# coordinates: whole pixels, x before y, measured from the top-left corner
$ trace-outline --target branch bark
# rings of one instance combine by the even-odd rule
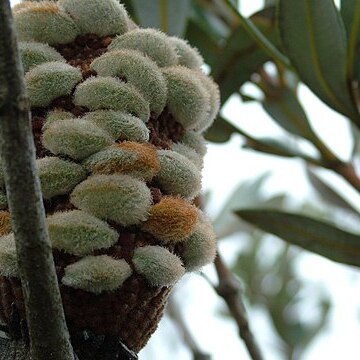
[[[17,251],[19,271],[23,286],[30,340],[30,352],[33,360],[73,360],[74,357],[67,329],[53,261],[51,246],[48,235],[39,181],[36,169],[35,150],[30,125],[29,103],[25,90],[22,66],[19,57],[10,5],[8,0],[0,0],[0,151],[4,170],[6,187]]]
[[[262,354],[250,327],[246,310],[242,297],[242,289],[238,280],[227,267],[218,251],[215,261],[215,266],[219,281],[218,286],[214,287],[216,291],[225,301],[231,314],[238,326],[240,336],[243,340],[252,359],[255,360],[263,360]]]

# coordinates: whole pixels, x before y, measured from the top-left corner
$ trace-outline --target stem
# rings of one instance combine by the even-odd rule
[[[360,179],[356,172],[355,168],[354,168],[353,164],[349,163],[342,163],[338,164],[334,164],[332,167],[330,164],[330,168],[334,171],[341,176],[360,193]]]
[[[12,225],[15,236],[19,271],[22,282],[29,331],[31,356],[33,360],[73,360],[74,356],[70,342],[64,315],[46,224],[39,179],[36,170],[35,149],[30,126],[29,101],[26,94],[23,78],[23,71],[18,52],[12,16],[9,1],[2,0],[0,4],[0,152],[2,157],[8,201],[12,220]]]
[[[192,335],[187,326],[182,315],[178,306],[175,301],[172,295],[168,301],[167,310],[170,316],[174,321],[181,331],[184,341],[192,353],[193,355],[193,360],[210,360],[211,356],[208,354],[202,352]]]
[[[215,266],[219,279],[219,283],[217,287],[215,287],[216,292],[223,298],[227,305],[231,314],[238,326],[240,336],[243,340],[252,359],[255,360],[263,360],[262,354],[254,336],[250,328],[249,322],[245,306],[242,297],[242,290],[239,282],[226,265],[218,252],[215,262]]]
[[[293,70],[291,65],[288,59],[270,42],[267,39],[261,32],[252,22],[252,21],[246,18],[240,14],[236,7],[232,4],[230,0],[223,0],[227,5],[237,17],[240,23],[244,28],[246,32],[250,35],[262,50],[266,53],[277,63],[282,65],[288,69]]]

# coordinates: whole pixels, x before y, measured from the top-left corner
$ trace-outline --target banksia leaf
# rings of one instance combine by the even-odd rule
[[[14,7],[14,19],[19,41],[33,41],[46,43],[50,45],[68,43],[73,41],[79,33],[79,29],[69,15],[62,11],[56,2],[50,1],[34,2],[36,1],[27,1]]]
[[[52,122],[48,125],[47,125],[43,135],[43,145],[54,154],[68,155],[74,159],[81,160],[106,147],[112,144],[112,140],[109,135],[94,124],[81,119],[68,119],[60,121]]]
[[[100,256],[89,256],[82,259],[77,262],[67,266],[65,269],[65,274],[62,279],[62,283],[68,286],[97,294],[99,294],[105,291],[112,291],[120,287],[127,278],[131,275],[132,271],[130,267],[125,260],[116,260],[106,255]]]
[[[65,62],[65,59],[53,48],[46,44],[35,42],[19,42],[19,49],[20,55],[25,72],[29,71],[33,67],[41,64],[47,62]]]
[[[0,211],[0,236],[2,236],[10,233],[12,229],[11,224],[10,216],[10,212],[6,211]]]
[[[84,181],[75,188],[71,195],[71,201],[75,206],[100,218],[105,219],[112,220],[124,226],[137,224],[147,219],[152,200],[150,191],[144,182],[133,178],[127,175],[93,175]]]
[[[138,51],[124,49],[111,51],[96,59],[90,66],[101,76],[107,76],[118,77],[135,86],[149,103],[150,105],[150,110],[154,111],[158,116],[161,113],[165,106],[167,97],[166,81],[157,65],[150,59],[144,56]]]
[[[90,112],[81,119],[92,122],[102,129],[106,131],[114,140],[127,140],[141,142],[147,142],[149,139],[149,130],[141,119],[126,113],[117,111],[109,110],[100,110],[96,111]]]
[[[184,156],[172,150],[159,150],[158,153],[161,169],[156,178],[161,188],[165,193],[173,195],[179,195],[185,198],[190,199],[194,198],[199,192],[201,188],[201,176],[200,172],[192,162]]]
[[[213,227],[211,223],[204,213],[199,210],[199,220],[196,226],[195,230],[191,236],[185,240],[184,245],[184,250],[182,256],[185,265],[186,271],[195,271],[201,269],[201,267],[214,261],[216,254],[216,235],[214,231]]]
[[[131,49],[139,51],[150,58],[157,63],[158,66],[165,67],[176,65],[178,62],[178,56],[174,47],[169,39],[165,34],[153,29],[136,29],[114,39],[110,45],[110,49]]]
[[[184,126],[185,129],[191,129],[202,123],[207,119],[210,108],[210,97],[204,86],[198,77],[194,72],[184,67],[176,66],[164,70],[164,74],[167,80],[168,92],[168,105],[169,109],[177,121]]]
[[[166,249],[160,246],[146,246],[135,249],[133,260],[135,271],[144,276],[152,286],[169,286],[174,284],[185,274],[185,270],[179,257],[171,253]]]
[[[103,174],[110,174],[121,173],[131,175],[137,178],[148,181],[152,179],[156,173],[160,170],[160,165],[155,147],[149,144],[139,144],[135,142],[126,141],[103,150],[93,155],[84,161],[83,165],[94,173]]]
[[[57,249],[62,250],[68,253],[80,256],[90,254],[95,250],[110,247],[116,243],[118,239],[118,233],[105,222],[85,212],[78,210],[72,210],[74,211],[58,212],[48,217],[47,219],[50,239],[53,247]]]
[[[80,81],[82,77],[80,70],[62,62],[47,62],[34,67],[25,75],[25,79],[27,90],[30,100],[31,105],[35,107],[46,106],[50,104],[55,99],[61,96],[70,94],[76,83]]]
[[[179,58],[178,60],[179,64],[192,69],[199,69],[204,63],[204,61],[197,49],[190,46],[187,41],[176,37],[171,37],[169,39],[175,48],[178,54]]]
[[[79,183],[87,177],[87,172],[83,167],[75,163],[68,161],[66,161],[56,157],[46,157],[37,160],[37,164],[38,168],[43,198],[48,199],[54,196],[68,193]]]
[[[169,197],[165,197],[157,204],[156,204],[151,208],[148,220],[144,224],[142,228],[164,243],[173,243],[184,240],[193,233],[198,217],[198,213],[196,207],[190,204],[186,201],[180,198]]]
[[[80,28],[82,34],[86,34],[89,33],[101,36],[117,34],[121,34],[128,31],[128,17],[125,8],[116,0],[60,0],[59,5],[63,7],[68,14],[72,17]]]
[[[16,252],[15,241],[13,233],[0,237],[0,275],[7,277],[17,277],[18,275],[17,257]]]
[[[150,115],[149,104],[135,87],[130,84],[127,84],[117,79],[109,77],[93,77],[88,79],[77,87],[74,96],[74,101],[76,105],[85,106],[91,110],[107,109],[128,112],[140,118],[146,122]]]

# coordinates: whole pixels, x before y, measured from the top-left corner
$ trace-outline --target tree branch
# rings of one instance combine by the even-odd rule
[[[36,171],[35,150],[30,125],[29,102],[25,92],[25,87],[22,75],[23,71],[18,53],[10,5],[8,0],[0,0],[0,152],[2,157],[8,201],[11,213],[13,229],[15,236],[19,270],[22,282],[29,330],[31,355],[33,360],[73,360],[74,358],[65,321],[55,270],[46,224],[39,179]]]
[[[217,293],[223,298],[227,305],[231,314],[238,326],[240,336],[243,340],[252,359],[255,360],[263,360],[262,354],[254,336],[250,328],[245,306],[242,299],[242,289],[238,280],[228,268],[218,252],[215,262],[215,267],[218,275],[219,285],[214,287]]]
[[[173,295],[169,299],[167,307],[168,314],[169,314],[181,331],[183,336],[184,341],[192,353],[193,355],[193,360],[210,360],[211,356],[203,352],[199,347],[188,328],[180,311],[175,301]]]

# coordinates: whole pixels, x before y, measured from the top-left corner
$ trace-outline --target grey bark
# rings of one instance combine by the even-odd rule
[[[29,331],[31,355],[33,360],[73,360],[74,357],[67,329],[53,261],[52,252],[45,221],[45,215],[35,161],[35,149],[30,126],[29,101],[26,95],[22,67],[18,53],[10,5],[8,0],[0,0],[0,152],[5,175],[5,181],[9,206],[12,216],[12,225],[15,236],[20,276],[22,281],[27,315],[27,320]]]

